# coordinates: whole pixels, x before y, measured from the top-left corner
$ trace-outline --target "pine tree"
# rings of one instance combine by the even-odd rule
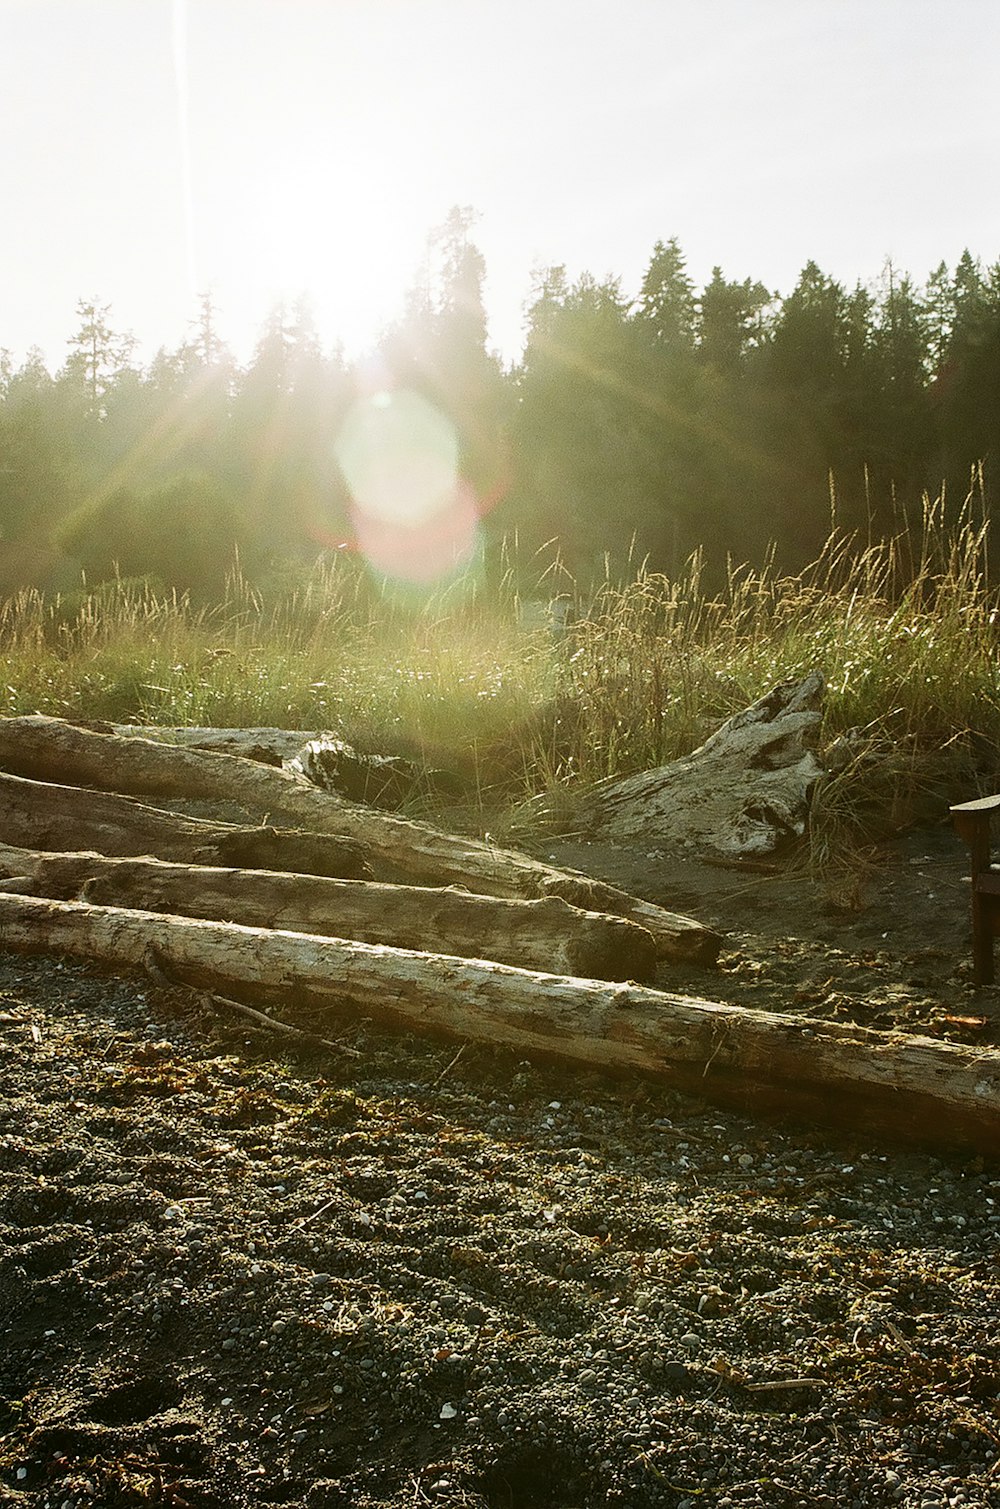
[[[716,266],[697,303],[697,337],[699,357],[704,363],[729,376],[734,376],[744,363],[749,353],[762,345],[767,337],[766,312],[774,297],[761,283],[746,279],[741,283],[726,281],[720,267]]]
[[[693,351],[696,322],[696,303],[693,284],[686,270],[686,261],[677,240],[673,237],[666,243],[656,241],[651,259],[643,278],[638,299],[638,318],[645,325],[655,345],[663,352],[675,357],[689,355]]]
[[[72,383],[79,384],[85,395],[88,415],[93,418],[104,418],[103,400],[110,386],[126,367],[135,344],[133,335],[114,332],[108,322],[111,306],[98,304],[96,300],[81,300],[76,307],[81,320],[80,328],[69,340],[70,353],[65,365],[65,376]]]

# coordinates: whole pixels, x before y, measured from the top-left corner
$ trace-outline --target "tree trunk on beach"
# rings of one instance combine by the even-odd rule
[[[456,885],[499,897],[531,899],[553,894],[582,909],[627,917],[653,933],[660,959],[711,965],[717,957],[722,940],[711,928],[577,873],[559,870],[524,855],[351,803],[313,787],[290,772],[245,759],[93,731],[57,719],[35,716],[0,720],[0,769],[37,781],[49,781],[164,800],[204,800],[232,802],[272,823],[359,843],[378,879],[425,885]],[[102,848],[87,836],[42,843],[6,830],[0,817],[0,841],[32,847]],[[134,847],[102,851],[116,854],[144,852]],[[300,870],[306,866],[276,863],[273,868]],[[188,857],[150,850],[160,857]]]
[[[771,1014],[624,984],[609,984],[511,968],[505,965],[293,933],[8,894],[0,896],[0,947],[27,953],[62,953],[119,967],[152,967],[162,977],[203,990],[252,998],[343,1022],[363,1017],[392,1027],[530,1053],[586,1069],[645,1075],[718,1104],[808,1118],[819,1124],[995,1156],[1000,1154],[1000,1053],[783,1014]]]
[[[0,773],[0,842],[31,849],[65,852],[85,848],[114,856],[147,855],[194,864],[232,866],[359,879],[370,877],[371,871],[361,845],[350,839],[265,826],[246,827],[191,818],[145,805],[129,797],[30,780]]]
[[[656,969],[656,947],[650,932],[622,918],[582,911],[554,896],[532,900],[512,900],[481,896],[454,889],[408,887],[252,870],[165,863],[149,858],[115,859],[87,853],[44,853],[0,846],[0,889],[60,900],[72,900],[322,935],[418,950],[430,944],[437,953],[494,960],[526,968],[596,979],[648,981]]]

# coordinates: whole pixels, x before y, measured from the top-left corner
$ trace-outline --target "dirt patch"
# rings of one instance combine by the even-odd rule
[[[502,1509],[596,1506],[958,1506],[985,1509],[1000,1502],[1000,1338],[1000,1174],[987,1166],[813,1132],[742,1119],[642,1083],[557,1072],[484,1051],[387,1036],[345,1019],[336,1050],[297,1052],[193,1005],[189,995],[59,962],[0,955],[0,1503],[24,1509],[134,1506],[408,1506],[436,1503]],[[715,923],[728,937],[720,971],[665,971],[661,984],[729,1001],[997,1042],[996,993],[970,987],[963,850],[944,827],[909,835],[881,857],[858,912],[792,872],[744,872],[600,845],[549,845],[554,858]]]
[[[872,853],[863,867],[835,878],[814,881],[795,863],[752,866],[713,864],[674,855],[583,842],[557,843],[545,850],[559,864],[576,867],[667,907],[684,911],[716,927],[727,939],[715,979],[698,970],[663,972],[659,984],[744,1005],[848,1021],[884,1029],[916,1030],[947,1038],[990,1044],[996,1042],[1000,996],[993,990],[976,991],[972,985],[968,852],[947,823],[910,831]],[[966,1018],[988,1018],[974,1027]]]

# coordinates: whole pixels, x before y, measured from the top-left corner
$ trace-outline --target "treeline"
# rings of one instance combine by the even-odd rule
[[[53,375],[36,352],[17,368],[0,349],[0,592],[30,584],[62,591],[117,575],[144,576],[207,601],[219,594],[236,558],[245,579],[262,584],[358,541],[356,502],[343,472],[337,438],[366,395],[414,390],[449,423],[464,491],[477,501],[484,558],[496,568],[500,540],[517,535],[521,563],[550,541],[579,580],[641,558],[671,573],[699,546],[709,562],[762,559],[773,544],[780,563],[798,567],[817,550],[831,523],[884,537],[945,484],[956,508],[967,493],[971,472],[982,466],[987,507],[995,495],[1000,432],[1000,261],[986,268],[966,251],[952,271],[942,264],[920,285],[888,264],[873,285],[846,289],[810,262],[784,298],[751,279],[731,282],[717,268],[704,288],[694,286],[677,241],[657,243],[634,298],[615,280],[569,279],[563,267],[548,268],[532,290],[523,358],[507,370],[487,348],[483,259],[474,242],[470,212],[456,210],[430,240],[425,274],[374,357],[354,367],[323,348],[305,308],[274,311],[247,365],[236,364],[220,336],[212,301],[203,299],[189,342],[141,367],[107,307],[83,301],[65,364]]]

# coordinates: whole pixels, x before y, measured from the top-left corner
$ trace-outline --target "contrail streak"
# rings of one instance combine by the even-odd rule
[[[187,68],[187,0],[172,0],[172,31],[173,59],[176,95],[180,175],[187,279],[192,300],[197,297],[198,286],[190,131],[188,106],[189,98]]]

